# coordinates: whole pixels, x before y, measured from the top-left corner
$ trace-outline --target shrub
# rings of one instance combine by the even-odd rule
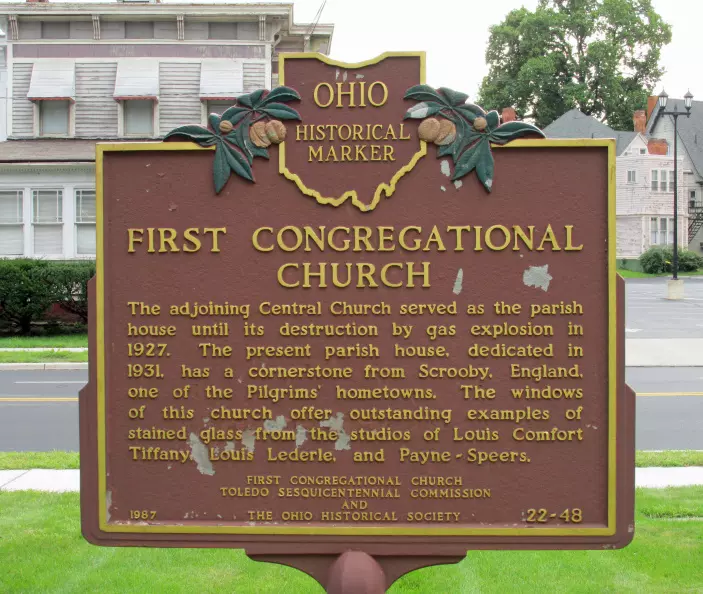
[[[650,274],[658,274],[668,272],[672,272],[673,252],[673,248],[669,246],[653,246],[645,252],[639,258],[643,271]],[[703,259],[694,252],[681,248],[678,251],[678,265],[679,271],[688,272],[694,271],[703,267]]]
[[[679,271],[694,271],[703,266],[703,259],[694,252],[689,250],[679,250]],[[673,250],[670,249],[672,257],[673,261]]]
[[[657,274],[669,271],[670,269],[670,259],[667,259],[667,255],[664,248],[660,246],[652,246],[645,252],[639,258],[643,271],[649,274]]]
[[[88,281],[95,275],[95,263],[91,261],[82,261],[67,263],[61,262],[51,263],[51,274],[53,278],[56,292],[55,302],[60,304],[68,311],[81,317],[85,324],[88,320]]]
[[[18,259],[14,260],[0,260],[0,316],[18,326],[22,333],[26,334],[30,332],[32,322],[41,318],[46,311],[55,301],[56,293],[49,262],[29,259]]]

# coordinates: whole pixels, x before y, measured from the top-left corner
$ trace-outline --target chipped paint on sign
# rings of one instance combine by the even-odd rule
[[[453,182],[456,189],[458,190],[462,187],[463,183],[462,180],[457,180]]]
[[[298,425],[296,429],[296,447],[298,448],[303,445],[307,438],[307,430],[302,425]]]
[[[457,273],[457,274],[453,289],[453,293],[456,295],[460,294],[462,290],[463,280],[463,269],[460,268]]]
[[[440,165],[441,173],[447,177],[449,177],[451,172],[450,169],[450,165],[449,161],[445,159],[440,162]]]
[[[255,431],[252,429],[248,429],[243,432],[241,442],[244,448],[245,448],[250,452],[254,452],[256,439],[255,435]]]
[[[106,502],[106,522],[110,522],[111,517],[110,508],[111,510],[112,500],[112,491],[107,489],[105,498]]]
[[[188,443],[191,449],[191,454],[193,459],[196,463],[198,471],[202,474],[211,476],[215,474],[215,471],[209,458],[207,446],[203,444],[195,433],[191,432],[189,438]]]
[[[350,441],[350,437],[344,430],[343,424],[344,422],[344,417],[343,413],[339,412],[337,414],[329,419],[320,422],[320,426],[328,428],[338,434],[338,437],[335,443],[335,450],[351,450]]]
[[[546,292],[553,277],[548,272],[548,264],[540,267],[533,266],[528,268],[523,274],[523,283],[529,287],[539,288]]]
[[[279,415],[275,420],[265,420],[263,426],[266,431],[282,431],[286,427],[287,423],[285,418],[283,415]]]

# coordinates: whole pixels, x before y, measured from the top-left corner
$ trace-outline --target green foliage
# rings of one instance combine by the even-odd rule
[[[672,272],[673,253],[673,248],[669,246],[652,246],[645,252],[639,258],[643,271],[649,274],[656,274]],[[681,248],[678,251],[678,270],[684,272],[691,272],[703,267],[703,259],[694,252]]]
[[[683,272],[690,272],[698,270],[699,268],[703,268],[703,258],[694,252],[686,249],[680,249],[678,253],[678,262],[679,270]],[[670,248],[666,248],[671,254],[672,261],[673,259],[673,250]]]
[[[178,127],[167,133],[164,139],[184,137],[204,147],[216,146],[213,170],[213,177],[216,194],[223,189],[232,172],[249,181],[254,181],[252,166],[254,157],[269,158],[267,149],[254,145],[250,139],[249,132],[251,125],[263,119],[300,120],[300,113],[284,103],[294,100],[300,100],[299,94],[291,88],[283,86],[276,88],[269,92],[262,90],[238,97],[237,104],[229,108],[220,116],[213,113],[208,116],[208,128],[197,125],[189,125]],[[220,130],[221,122],[230,122],[233,128],[227,132]]]
[[[422,119],[435,114],[440,115],[454,123],[456,130],[454,141],[439,147],[438,157],[450,155],[455,163],[455,170],[451,180],[457,180],[465,176],[475,169],[479,179],[487,191],[491,191],[494,174],[494,161],[491,149],[491,143],[502,145],[521,137],[530,135],[544,137],[543,132],[531,124],[515,121],[500,125],[500,117],[497,111],[486,112],[479,106],[466,102],[468,95],[443,87],[436,90],[427,85],[416,85],[406,91],[404,98],[420,101],[406,111],[404,119]],[[486,126],[479,128],[473,126],[478,118],[483,118]]]
[[[88,323],[88,283],[95,274],[95,264],[92,260],[67,263],[51,263],[51,273],[54,279],[54,284],[56,291],[56,302],[61,304],[66,310],[81,317],[84,323]]]
[[[90,261],[69,263],[29,259],[15,259],[13,260],[0,260],[0,317],[17,327],[22,334],[30,334],[32,323],[40,320],[51,306],[56,303],[61,304],[66,310],[79,316],[87,323],[88,307],[87,283],[95,275],[95,263]]]
[[[650,274],[657,274],[668,271],[667,268],[670,264],[667,260],[664,250],[661,246],[653,246],[642,254],[639,259],[644,272]]]
[[[23,259],[0,260],[0,317],[18,326],[21,332],[27,335],[30,331],[32,322],[38,320],[55,301],[56,293],[54,279],[51,273],[50,262],[39,260]]]
[[[646,105],[646,99],[664,72],[659,66],[661,48],[671,41],[671,28],[652,7],[652,0],[541,0],[534,12],[524,8],[511,11],[501,23],[492,27],[485,58],[490,71],[481,84],[479,103],[495,109],[513,106],[521,118],[533,118],[538,127],[544,127],[574,107],[605,122],[616,130],[633,130],[632,113]]]

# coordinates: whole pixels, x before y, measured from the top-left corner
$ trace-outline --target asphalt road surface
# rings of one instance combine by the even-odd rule
[[[77,394],[87,380],[87,371],[0,371],[0,451],[41,451],[60,450],[77,451],[79,446]],[[628,368],[627,381],[637,393],[636,448],[649,450],[680,449],[703,449],[703,368]]]
[[[626,338],[646,338],[703,338],[703,277],[684,278],[684,299],[680,301],[666,300],[667,278],[649,279],[628,279],[626,283]]]

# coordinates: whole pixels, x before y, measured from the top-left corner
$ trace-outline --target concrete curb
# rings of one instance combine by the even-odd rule
[[[0,363],[0,371],[10,371],[63,370],[88,370],[88,362],[48,362],[46,363]]]
[[[20,491],[29,490],[51,492],[78,492],[80,488],[80,471],[76,469],[60,470],[34,469],[30,470],[14,470],[0,471],[0,491]],[[703,485],[703,467],[680,467],[666,468],[658,467],[636,468],[636,488],[661,488]]]
[[[88,347],[33,347],[31,348],[0,348],[0,352],[68,352],[84,352],[88,351]]]

